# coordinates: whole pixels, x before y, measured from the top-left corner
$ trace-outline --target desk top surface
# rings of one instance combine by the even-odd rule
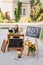
[[[17,34],[12,33],[8,34],[8,36],[24,36],[24,34]]]

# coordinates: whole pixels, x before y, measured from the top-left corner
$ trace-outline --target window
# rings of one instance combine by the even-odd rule
[[[23,9],[23,15],[25,15],[25,13],[26,9]]]

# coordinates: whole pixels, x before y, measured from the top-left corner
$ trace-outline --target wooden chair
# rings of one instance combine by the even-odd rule
[[[1,51],[4,52],[5,52],[7,44],[8,44],[8,41],[4,40],[3,41],[1,48]]]

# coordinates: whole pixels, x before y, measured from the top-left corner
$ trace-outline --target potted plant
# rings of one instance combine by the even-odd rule
[[[29,54],[34,55],[35,55],[36,48],[36,44],[31,44],[33,43],[29,42],[26,44],[28,47],[28,55],[31,55]]]

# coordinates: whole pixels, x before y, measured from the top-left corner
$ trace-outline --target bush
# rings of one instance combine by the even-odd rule
[[[29,22],[30,23],[34,21],[29,17],[25,16],[26,17],[21,17],[19,21],[21,23],[28,23]]]
[[[39,17],[38,17],[36,21],[40,22],[41,21],[43,20],[43,13],[41,13]]]

